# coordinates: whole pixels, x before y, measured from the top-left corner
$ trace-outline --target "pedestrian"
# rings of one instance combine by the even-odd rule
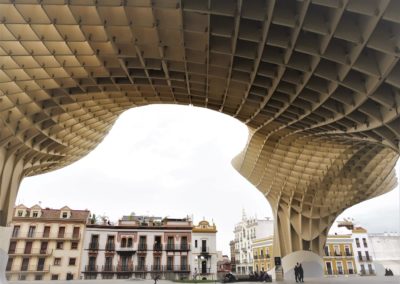
[[[304,273],[301,263],[300,263],[298,267],[299,282],[304,282]]]
[[[196,280],[197,276],[197,268],[195,268],[195,270],[193,274],[193,280],[195,280],[196,282],[197,278]]]
[[[295,280],[296,282],[300,282],[298,281],[299,277],[299,263],[296,263],[295,268],[294,266]]]
[[[158,274],[157,273],[154,277],[154,284],[157,284],[157,282],[160,278],[160,275]]]

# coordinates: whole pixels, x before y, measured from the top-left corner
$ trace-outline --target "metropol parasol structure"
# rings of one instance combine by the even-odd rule
[[[311,251],[321,255],[328,231],[336,216],[350,206],[389,191],[397,185],[394,168],[399,155],[400,119],[400,1],[379,0],[278,0],[67,0],[0,0],[0,227],[0,238],[7,241],[10,231],[8,227],[19,186],[23,178],[63,167],[83,157],[100,143],[120,114],[130,108],[153,104],[178,104],[199,106],[221,112],[237,119],[249,127],[248,145],[233,161],[234,167],[266,196],[273,209],[275,221],[274,254],[283,257],[297,251]],[[8,242],[0,244],[1,269],[3,274]]]

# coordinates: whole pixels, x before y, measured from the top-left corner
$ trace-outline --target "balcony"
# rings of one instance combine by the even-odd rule
[[[158,243],[157,243],[153,245],[153,251],[156,252],[161,252],[163,249],[163,245]]]
[[[105,273],[113,273],[115,271],[115,267],[112,265],[106,265],[102,266],[102,267],[101,271]]]
[[[132,254],[136,252],[136,251],[132,246],[130,247],[122,247],[116,248],[117,253],[122,254],[126,254],[124,255],[131,254]]]
[[[126,264],[124,265],[117,265],[115,268],[115,272],[120,273],[130,273],[134,271],[133,266],[132,264]]]
[[[29,250],[23,248],[19,248],[17,249],[9,249],[8,254],[11,256],[16,255],[14,256],[21,255],[25,255],[40,256],[51,255],[53,250],[49,249],[33,248]]]
[[[204,247],[203,245],[200,249],[201,254],[209,254],[209,247]]]
[[[372,256],[358,256],[359,261],[368,262],[372,262],[373,260],[372,261]]]
[[[110,252],[116,251],[115,250],[115,244],[113,243],[107,243],[105,247],[105,251]]]
[[[50,269],[49,266],[39,265],[23,265],[18,268],[16,268],[12,269],[11,267],[7,267],[6,272],[8,274],[14,274],[19,273],[17,274],[26,273],[44,273],[49,272]]]
[[[98,266],[96,265],[86,265],[84,269],[85,274],[87,272],[91,273],[96,272],[98,272]]]
[[[147,251],[147,244],[143,243],[139,243],[138,246],[138,251]]]
[[[361,270],[360,273],[361,276],[365,276],[369,275],[373,276],[376,275],[374,270]]]
[[[135,268],[135,272],[147,272],[148,270],[148,269],[147,265],[136,265]]]
[[[99,243],[97,242],[90,242],[89,244],[89,248],[87,249],[92,250],[98,250],[99,248]]]
[[[48,239],[57,240],[79,240],[81,237],[81,235],[76,233],[51,233],[51,234],[47,232],[18,232],[20,233],[13,234],[10,239],[31,239],[44,240]]]
[[[166,247],[166,251],[190,251],[190,244],[167,244]]]
[[[175,272],[179,273],[186,272],[190,272],[190,265],[167,265],[165,266],[164,267],[165,271],[170,272]]]

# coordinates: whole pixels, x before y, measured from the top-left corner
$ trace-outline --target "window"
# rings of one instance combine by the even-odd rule
[[[354,274],[353,264],[350,260],[348,263],[347,261],[348,274]]]
[[[23,258],[21,266],[21,271],[27,271],[28,269],[29,262],[29,258]]]
[[[6,271],[11,271],[12,269],[13,262],[13,258],[11,257],[9,257],[6,268]]]
[[[61,217],[64,219],[68,218],[68,212],[62,212]]]
[[[187,256],[181,256],[181,270],[184,271],[188,270],[188,265]]]
[[[34,218],[38,218],[39,214],[39,212],[37,211],[33,211],[32,216]]]
[[[69,265],[71,266],[75,266],[76,264],[76,258],[69,258]]]
[[[329,247],[327,246],[326,245],[324,249],[325,253],[325,256],[329,256]]]
[[[129,236],[127,243],[127,247],[132,247],[133,245],[133,239],[130,237]]]
[[[58,234],[58,238],[64,238],[65,232],[65,228],[66,227],[63,226],[59,227]]]
[[[126,247],[126,242],[127,244],[126,238],[122,238],[121,241],[121,247]]]
[[[54,261],[54,265],[56,266],[60,266],[61,264],[61,258],[55,258]]]
[[[13,242],[10,242],[8,253],[9,254],[14,254],[16,250],[16,246],[17,242],[15,241],[11,241]]]
[[[18,237],[20,228],[20,226],[14,226],[12,236],[13,237],[15,238]]]
[[[71,242],[71,250],[75,250],[78,249],[78,242]]]
[[[364,260],[362,259],[362,255],[361,251],[358,251],[358,257],[360,261]]]
[[[58,280],[59,277],[58,274],[52,274],[51,276],[51,280]]]
[[[18,217],[22,217],[23,215],[23,211],[22,210],[18,210],[17,215]]]
[[[339,261],[337,262],[336,262],[338,274],[343,274],[343,268],[342,263],[343,262]]]
[[[198,246],[198,242],[199,241],[195,240],[195,248],[199,247]]]
[[[363,244],[366,249],[368,247],[366,238],[361,239],[363,240]]]
[[[168,256],[167,259],[167,270],[171,270],[169,271],[173,270],[173,256]]]
[[[374,270],[373,269],[372,264],[368,264],[369,275],[370,273],[371,275],[374,274]]]
[[[360,248],[360,243],[359,238],[357,238],[355,239],[356,243],[356,247],[359,248]]]
[[[63,248],[63,242],[61,241],[59,242],[57,242],[56,247],[56,249],[62,250]]]
[[[30,238],[34,237],[34,235],[36,227],[34,226],[30,226],[29,229],[28,233],[28,237]]]
[[[366,259],[367,261],[371,261],[370,260],[369,252],[367,251],[365,251]]]
[[[43,236],[44,238],[48,238],[50,234],[50,226],[46,226],[44,227]]]

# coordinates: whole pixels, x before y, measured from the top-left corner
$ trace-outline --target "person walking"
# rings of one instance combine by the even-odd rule
[[[299,279],[299,263],[296,263],[295,268],[294,266],[295,280],[296,282],[300,282],[298,281]]]
[[[301,263],[300,263],[298,267],[299,282],[304,282],[304,273]]]

